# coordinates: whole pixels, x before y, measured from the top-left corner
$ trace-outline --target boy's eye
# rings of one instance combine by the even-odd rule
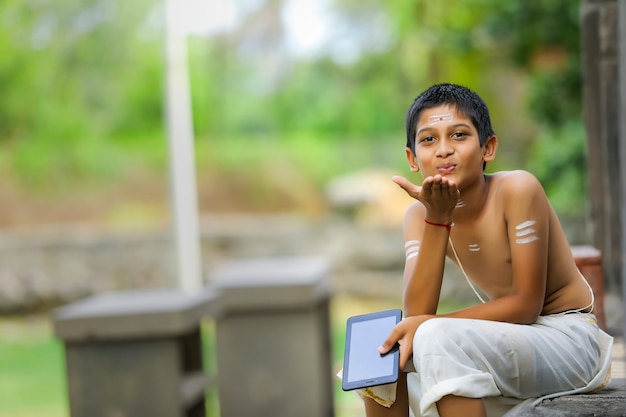
[[[462,138],[466,136],[468,136],[463,132],[455,132],[452,136],[455,138]]]
[[[436,139],[432,136],[426,136],[428,137],[424,137],[419,140],[420,143],[426,142],[426,143],[434,141]]]

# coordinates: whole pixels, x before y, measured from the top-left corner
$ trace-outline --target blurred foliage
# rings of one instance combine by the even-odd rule
[[[404,114],[416,94],[433,83],[447,81],[467,85],[480,93],[490,106],[495,127],[502,144],[498,159],[489,169],[529,168],[541,179],[558,211],[580,212],[585,196],[585,144],[581,116],[581,74],[579,36],[579,1],[547,0],[540,2],[485,0],[408,1],[398,0],[330,0],[327,11],[333,30],[323,48],[312,54],[294,55],[287,51],[282,10],[289,0],[257,1],[230,31],[188,37],[195,129],[202,152],[214,153],[210,158],[198,154],[199,163],[211,163],[213,171],[238,172],[251,163],[270,166],[280,159],[275,150],[284,147],[283,160],[296,156],[293,170],[319,170],[334,147],[344,157],[350,146],[365,158],[349,164],[333,163],[310,177],[320,182],[347,170],[382,165],[403,171]],[[10,0],[0,4],[0,84],[0,143],[10,156],[12,175],[23,184],[43,190],[84,183],[119,181],[139,169],[163,171],[167,163],[162,115],[163,43],[162,4],[156,0]],[[396,151],[400,158],[380,157]],[[316,146],[331,151],[319,153]],[[305,179],[311,171],[299,173]]]
[[[405,111],[416,94],[433,83],[449,81],[467,85],[480,93],[490,105],[496,128],[503,142],[502,158],[491,169],[525,168],[533,171],[545,186],[558,211],[579,214],[585,198],[585,145],[581,115],[581,98],[582,84],[579,43],[579,3],[571,0],[550,0],[542,2],[483,0],[414,1],[336,0],[333,5],[341,20],[365,32],[376,32],[376,18],[383,10],[388,20],[385,28],[391,41],[386,49],[365,49],[357,61],[347,63],[333,59],[332,52],[309,60],[301,60],[284,66],[279,79],[270,89],[250,94],[251,88],[232,67],[237,61],[237,36],[209,40],[213,62],[227,62],[219,79],[226,82],[218,117],[223,122],[205,126],[209,135],[244,134],[252,138],[273,133],[283,137],[304,131],[321,137],[336,137],[338,133],[375,141],[397,134],[397,147],[404,144],[402,125]],[[549,151],[559,151],[571,157],[554,158]],[[216,108],[206,106],[206,113],[214,112]],[[266,80],[276,75],[268,72]],[[331,45],[341,40],[331,39]]]
[[[21,179],[32,185],[64,184],[76,177],[114,179],[127,162],[123,156],[110,148],[110,139],[116,131],[142,132],[149,125],[150,130],[161,129],[161,76],[145,77],[146,73],[162,73],[158,52],[161,47],[160,35],[156,32],[152,44],[138,37],[137,28],[148,13],[152,2],[147,0],[129,2],[115,1],[80,0],[48,1],[27,0],[3,2],[0,6],[0,47],[4,56],[0,63],[0,78],[3,94],[0,98],[0,141],[13,152],[12,162]]]
[[[527,107],[529,115],[538,123],[538,132],[530,151],[528,169],[538,176],[558,211],[567,214],[580,214],[586,206],[586,144],[584,126],[582,120],[582,95],[583,85],[580,44],[580,2],[568,0],[548,0],[540,2],[493,2],[501,8],[490,20],[490,26],[494,35],[506,43],[513,62],[527,73]]]

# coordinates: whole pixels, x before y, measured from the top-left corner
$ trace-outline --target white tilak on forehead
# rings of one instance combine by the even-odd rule
[[[516,243],[519,244],[525,244],[533,242],[540,239],[536,234],[536,229],[532,228],[537,222],[532,220],[528,220],[521,223],[515,227],[517,231],[516,232],[516,238],[517,236]]]
[[[458,208],[460,208],[465,206],[465,202],[461,200],[460,200],[456,203],[455,207]]]
[[[407,260],[411,258],[416,256],[419,252],[420,246],[420,241],[416,240],[410,240],[405,243],[406,257]]]
[[[468,244],[468,248],[470,252],[478,252],[480,251],[480,247],[478,243]]]
[[[446,122],[451,122],[453,119],[453,115],[450,113],[446,113],[448,114],[444,114],[429,116],[427,120],[428,124],[431,125]]]

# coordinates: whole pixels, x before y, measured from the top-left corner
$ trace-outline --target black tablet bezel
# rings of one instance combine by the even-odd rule
[[[399,309],[394,309],[354,316],[348,318],[346,326],[346,337],[344,353],[344,364],[342,380],[342,389],[346,391],[397,382],[399,375],[399,350],[397,345],[389,352],[384,355],[393,355],[393,371],[391,375],[382,376],[361,380],[351,381],[347,381],[350,362],[350,350],[352,334],[352,325],[356,323],[384,318],[391,317],[395,318],[396,325],[402,319],[402,311]],[[390,327],[389,332],[392,332]],[[388,337],[388,334],[383,337]]]

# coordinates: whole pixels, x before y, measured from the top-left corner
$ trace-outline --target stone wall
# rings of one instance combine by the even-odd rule
[[[0,234],[0,313],[17,313],[45,309],[100,292],[130,289],[175,286],[174,253],[170,234],[167,230],[146,232],[109,233],[75,225],[60,225],[51,228]],[[401,281],[404,258],[401,231],[396,227],[363,227],[344,217],[332,217],[315,220],[286,215],[230,215],[202,217],[201,227],[203,268],[206,283],[210,280],[211,272],[217,269],[225,262],[233,259],[270,256],[310,255],[327,257],[333,266],[332,285],[335,291],[366,295],[398,297],[401,291]]]
[[[13,314],[42,311],[95,293],[138,288],[176,287],[173,246],[170,234],[167,230],[145,232],[109,233],[77,225],[59,225],[51,228],[17,232],[0,233],[0,314]],[[330,260],[332,271],[329,278],[334,293],[400,299],[404,252],[400,225],[374,223],[337,215],[316,219],[280,214],[276,215],[238,215],[204,216],[201,220],[203,270],[206,284],[210,282],[211,273],[230,260],[255,257],[306,256],[323,256]],[[456,267],[448,262],[442,293],[442,299],[455,299],[467,303],[476,302],[475,296]],[[564,222],[570,241],[584,244],[584,231],[575,228],[581,221]],[[607,321],[612,326],[614,316],[619,317],[621,303],[609,297],[606,301]]]

